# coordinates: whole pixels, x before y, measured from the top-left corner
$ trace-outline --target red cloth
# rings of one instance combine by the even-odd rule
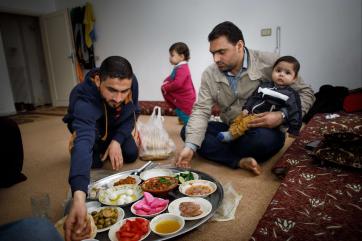
[[[362,91],[360,91],[358,92],[349,94],[347,97],[345,97],[343,105],[343,109],[347,112],[353,112],[362,111]]]
[[[289,169],[286,175],[262,218],[259,222],[250,240],[262,241],[289,240],[295,241],[318,240],[328,241],[353,240],[361,240],[362,221],[362,174],[359,169],[347,168],[343,166],[329,165],[321,166],[319,162],[315,161],[310,151],[305,148],[306,144],[312,141],[323,139],[324,134],[345,131],[353,132],[358,135],[362,135],[362,113],[351,113],[337,112],[340,116],[333,119],[327,119],[325,114],[316,114],[301,132],[297,138],[283,155],[276,165],[276,167]]]
[[[171,76],[169,76],[165,79],[161,89],[166,102],[174,108],[178,108],[188,115],[190,115],[192,110],[193,105],[196,100],[196,94],[191,77],[190,71],[187,63],[182,65],[178,66],[176,70],[175,78],[171,80]]]

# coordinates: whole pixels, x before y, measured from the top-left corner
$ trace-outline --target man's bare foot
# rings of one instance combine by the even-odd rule
[[[255,159],[251,157],[245,157],[247,158],[242,158],[239,163],[239,167],[243,169],[246,169],[251,171],[256,175],[260,175],[261,173],[261,168]]]

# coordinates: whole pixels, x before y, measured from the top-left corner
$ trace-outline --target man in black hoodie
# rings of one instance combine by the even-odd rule
[[[138,102],[138,83],[130,64],[126,59],[119,56],[112,56],[105,59],[99,68],[91,70],[87,75],[84,82],[76,86],[71,92],[67,116],[63,119],[72,134],[72,142],[70,146],[71,156],[71,165],[69,179],[73,195],[72,207],[65,223],[65,240],[80,240],[86,238],[89,234],[90,228],[86,221],[87,212],[85,203],[90,179],[90,171],[91,167],[100,167],[105,159],[109,159],[114,170],[118,170],[122,167],[124,162],[134,162],[138,156],[138,148],[132,136],[132,131],[135,125],[136,117],[139,113]]]

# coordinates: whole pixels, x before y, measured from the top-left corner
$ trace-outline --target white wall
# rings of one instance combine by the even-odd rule
[[[207,35],[215,25],[225,20],[231,20],[242,29],[247,47],[260,50],[273,51],[275,47],[275,28],[281,25],[281,55],[291,54],[297,57],[301,63],[301,73],[305,80],[311,84],[316,92],[322,84],[342,85],[352,89],[362,86],[362,75],[361,71],[362,61],[361,33],[362,5],[361,0],[288,0],[261,0],[257,1],[245,0],[137,0],[92,0],[96,17],[96,30],[98,38],[95,47],[95,53],[99,58],[97,65],[105,58],[110,55],[122,55],[130,60],[140,81],[140,100],[163,100],[159,88],[163,80],[170,72],[172,67],[168,62],[168,49],[171,44],[177,41],[183,41],[187,43],[191,50],[190,66],[195,86],[198,90],[202,71],[213,61],[208,51]],[[56,0],[52,1],[42,0],[1,0],[0,5],[0,10],[7,9],[21,10],[36,13],[48,13],[55,10],[82,5],[86,1]],[[260,29],[270,26],[273,30],[271,37],[260,37]]]
[[[247,0],[183,0],[182,2],[174,0],[124,0],[120,1],[114,0],[103,1],[99,0],[93,0],[96,23],[97,41],[95,45],[95,54],[100,57],[97,66],[106,57],[112,55],[121,55],[129,59],[140,82],[140,100],[163,100],[159,88],[163,80],[171,72],[171,67],[168,61],[168,49],[171,44],[177,41],[183,41],[189,45],[191,52],[190,66],[195,87],[199,87],[201,74],[205,67],[213,61],[208,51],[207,35],[215,25],[225,20],[230,20],[240,27],[243,32],[247,47],[260,50],[273,51],[275,47],[275,26],[281,26],[281,55],[291,54],[297,57],[301,63],[301,74],[306,81],[311,84],[316,92],[322,84],[342,85],[351,88],[362,87],[361,8],[361,0],[348,0],[344,1],[336,0],[276,0],[272,1],[266,0],[253,1]],[[271,37],[260,37],[260,29],[270,26],[273,30]]]
[[[0,91],[0,116],[4,116],[14,114],[16,113],[14,103],[8,72],[3,44],[2,39],[2,34],[0,30],[0,74],[1,72],[0,79],[1,86]]]

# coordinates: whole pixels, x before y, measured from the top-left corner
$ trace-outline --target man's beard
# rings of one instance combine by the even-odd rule
[[[216,63],[217,66],[220,71],[225,72],[230,72],[233,68],[233,66],[229,65],[227,65],[223,63],[222,64],[221,66]]]
[[[121,105],[121,101],[120,103],[117,103],[113,101],[108,101],[104,99],[104,100],[107,104],[109,107],[114,108],[114,109],[119,107]]]

